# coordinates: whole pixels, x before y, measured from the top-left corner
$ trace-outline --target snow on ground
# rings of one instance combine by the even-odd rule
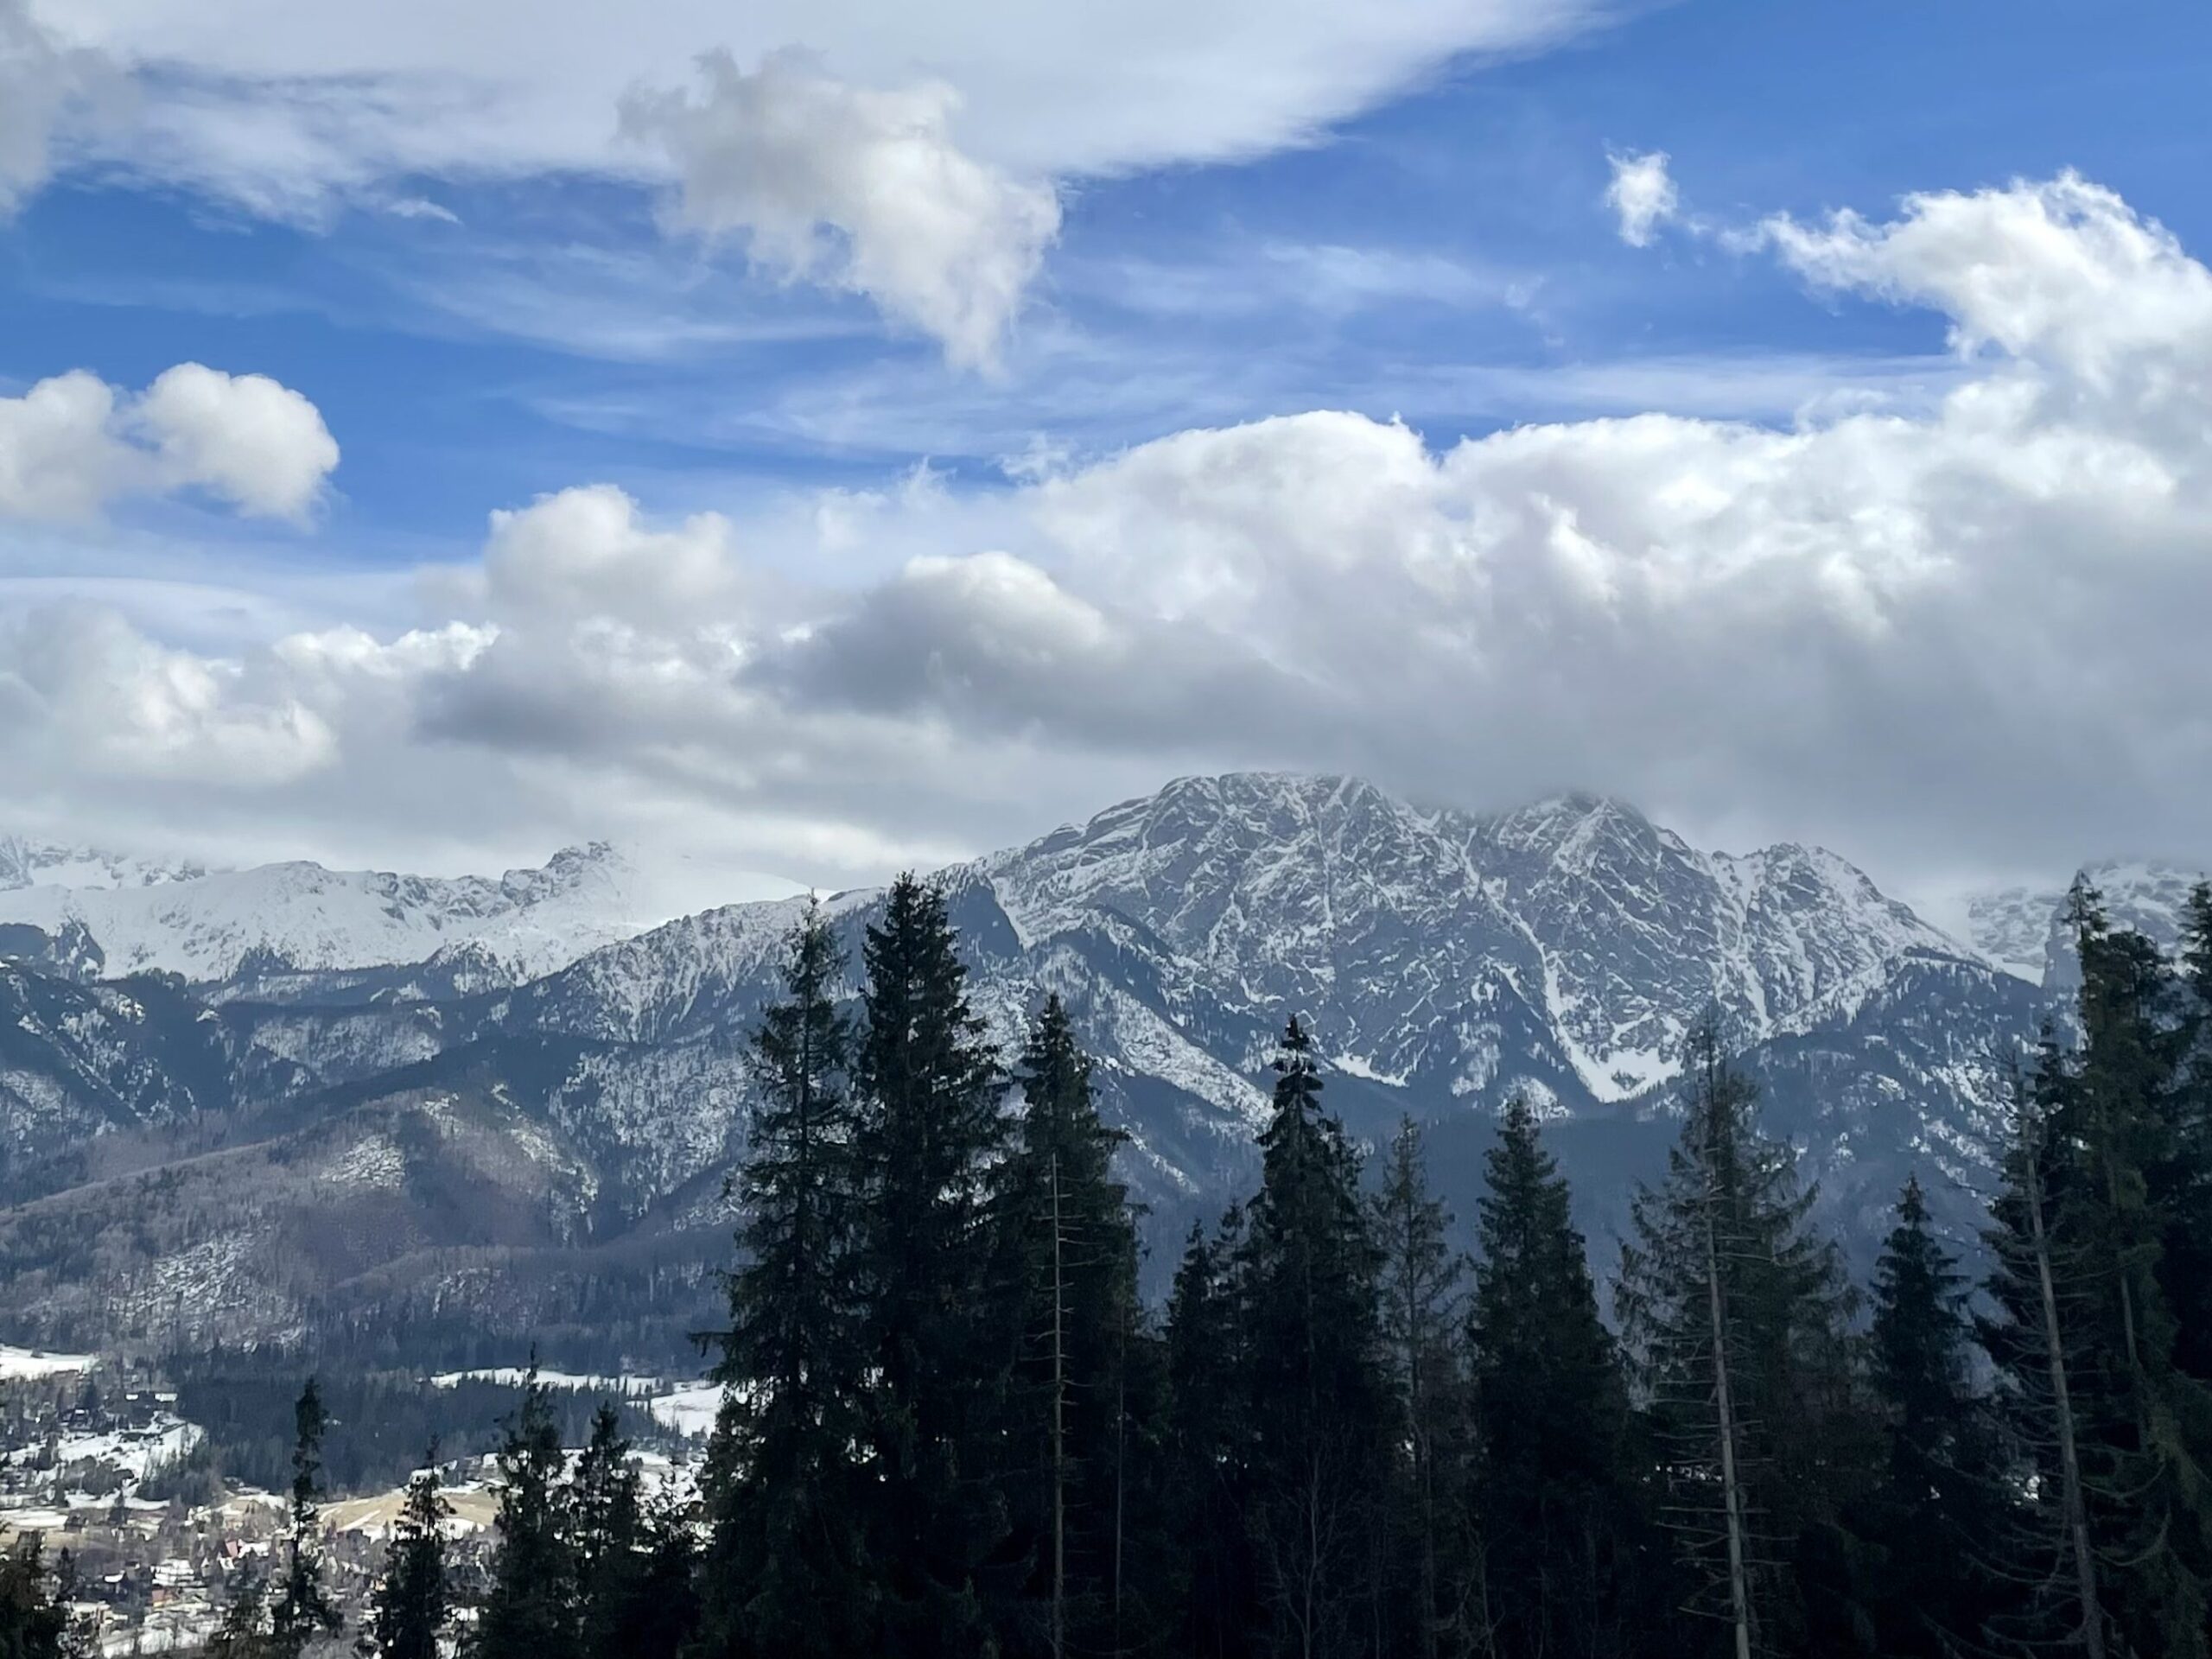
[[[197,1425],[164,1415],[145,1428],[118,1430],[62,1440],[56,1448],[56,1461],[65,1466],[82,1460],[111,1464],[132,1478],[142,1481],[155,1469],[178,1462],[200,1441],[204,1433]]]
[[[639,1399],[665,1392],[677,1385],[656,1377],[580,1374],[540,1370],[537,1374],[538,1382],[550,1389],[602,1393],[626,1399]],[[507,1387],[521,1388],[529,1374],[526,1369],[509,1366],[448,1372],[434,1376],[429,1380],[435,1388],[452,1389],[465,1382],[483,1382]]]
[[[721,1402],[723,1390],[719,1384],[705,1383],[683,1389],[645,1401],[645,1408],[656,1421],[686,1435],[702,1436],[711,1432]]]
[[[0,1380],[33,1379],[88,1371],[97,1364],[96,1357],[89,1355],[50,1353],[0,1344]]]
[[[702,1436],[711,1432],[723,1392],[719,1383],[677,1381],[652,1376],[575,1374],[540,1370],[537,1380],[549,1388],[593,1392],[623,1399],[641,1408],[658,1422],[684,1435]],[[429,1379],[434,1387],[452,1388],[465,1381],[479,1381],[519,1388],[529,1373],[522,1368],[499,1367],[438,1374]]]

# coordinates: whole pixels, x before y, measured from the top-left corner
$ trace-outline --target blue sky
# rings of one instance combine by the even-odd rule
[[[1903,193],[2082,169],[2197,244],[2207,217],[2198,107],[2212,51],[2212,14],[2185,5],[2131,8],[2094,22],[2066,4],[1777,6],[1743,0],[1649,7],[1554,50],[1503,63],[1458,64],[1308,145],[1235,165],[1182,166],[1066,185],[1067,217],[996,380],[946,366],[931,340],[885,327],[861,298],[825,295],[747,270],[741,249],[671,245],[656,227],[651,189],[581,180],[408,181],[460,224],[337,207],[327,226],[273,223],[191,192],[64,177],[28,206],[3,244],[9,381],[22,384],[78,366],[135,386],[184,358],[265,372],[314,397],[346,449],[321,556],[415,559],[423,541],[474,546],[486,512],[591,476],[626,483],[677,506],[784,482],[868,484],[926,458],[981,486],[1032,439],[1096,454],[1179,429],[1319,406],[1402,416],[1439,441],[1522,421],[1641,407],[1654,362],[1707,412],[1786,418],[1814,359],[1941,353],[1942,319],[1873,304],[1822,304],[1773,267],[1701,247],[1627,248],[1602,207],[1608,149],[1666,150],[1687,199],[1717,216],[1884,208]]]
[[[590,829],[605,760],[564,751],[572,775],[494,829],[364,824],[347,771],[408,766],[418,743],[471,744],[417,695],[368,737],[296,683],[268,683],[290,636],[355,626],[386,650],[409,627],[525,628],[505,620],[489,518],[588,485],[624,492],[644,536],[723,524],[748,696],[766,696],[779,652],[896,602],[944,563],[1003,551],[1103,617],[1122,652],[1195,626],[1226,632],[1301,591],[1294,564],[1244,573],[1218,612],[1188,606],[1232,556],[1200,550],[1172,569],[1090,531],[1177,543],[1222,503],[1206,467],[1177,474],[1164,530],[1096,503],[1177,456],[1176,435],[1330,410],[1409,425],[1440,477],[1462,442],[1541,422],[1588,435],[1608,416],[1824,431],[1870,408],[1931,423],[1963,382],[2089,372],[2044,323],[1991,325],[1970,283],[1887,242],[1842,275],[1759,226],[1936,226],[1911,192],[2059,213],[2031,192],[2074,174],[2111,197],[2061,227],[2099,247],[2100,220],[2162,232],[2188,270],[2212,242],[2200,105],[2212,58],[2212,10],[2176,3],[2088,12],[2061,3],[1801,5],[1704,0],[1593,11],[1567,1],[1389,9],[1382,54],[1321,10],[1223,21],[1205,43],[1012,38],[988,6],[946,8],[944,39],[875,51],[868,5],[792,9],[738,41],[667,18],[671,57],[594,82],[590,64],[493,50],[504,4],[427,8],[408,25],[461,43],[378,38],[371,26],[242,44],[124,0],[6,2],[0,40],[82,74],[0,236],[0,394],[83,370],[115,390],[126,448],[167,445],[129,401],[180,363],[270,378],[310,403],[340,454],[281,511],[170,466],[162,484],[102,485],[94,511],[0,520],[0,621],[55,604],[115,607],[162,675],[207,673],[211,702],[169,721],[197,742],[241,697],[253,733],[316,728],[298,773],[218,787],[231,760],[28,772],[31,816],[56,826],[143,834],[188,792],[219,833],[334,856],[474,858]],[[1169,720],[1071,737],[1044,715],[1005,724],[946,692],[941,651],[918,682],[809,694],[835,715],[1051,748],[1052,767],[943,752],[989,803],[936,778],[906,815],[853,819],[853,779],[701,791],[718,737],[658,772],[620,833],[731,837],[749,869],[848,874],[1014,836],[1185,764],[1359,764],[1363,712],[1325,699],[1308,743],[1259,721],[1162,742]],[[1699,832],[1821,837],[1921,881],[2043,870],[2120,836],[2122,806],[2025,837],[1974,798],[2053,788],[1929,790],[1938,753],[1863,772],[1897,804],[1878,813],[1774,760],[1786,734],[1745,731],[1657,777],[1579,737],[1580,716],[1540,755],[1458,754],[1430,769],[1374,740],[1385,781],[1486,806],[1548,780],[1630,791]],[[791,178],[759,185],[740,99],[693,129],[618,114],[638,85],[683,85],[686,54],[721,45],[748,96],[765,54],[797,47],[823,99],[943,85],[957,97],[929,158],[953,213],[996,214],[942,268],[901,262],[948,220],[904,216],[856,232],[851,216],[912,183],[837,173],[869,159],[774,153]],[[1862,730],[1927,671],[1854,657],[1817,688],[1807,732]],[[2036,652],[2023,639],[1949,689],[1960,746],[2024,766],[2019,736],[1967,725]],[[1617,159],[1657,152],[1679,201],[1641,247],[1605,200]],[[522,90],[495,126],[410,97],[424,57]],[[1014,270],[1013,293],[975,340],[914,319],[976,273]],[[1808,544],[1854,520],[1853,503],[1821,497],[1758,545]],[[1873,601],[1889,638],[1943,643],[1885,568]],[[1533,485],[1450,510],[1470,535],[1555,499]],[[339,107],[284,89],[379,87],[390,77],[392,132]],[[1367,555],[1420,576],[1420,537],[1359,517]],[[1166,84],[1157,133],[1129,111],[1123,75]],[[1512,557],[1497,547],[1483,624],[1507,629]],[[564,91],[558,131],[525,96],[539,60]],[[1498,690],[1445,679],[1435,689],[1512,725]],[[2184,732],[2146,731],[2141,764],[2193,755]],[[2157,850],[2196,855],[2178,809],[2152,824]],[[2009,521],[2001,502],[1941,532],[1953,546]],[[62,722],[62,693],[19,668],[27,704]],[[798,275],[772,238],[795,222],[817,255]],[[1541,595],[1531,625],[1599,649]],[[1866,649],[1867,613],[1841,606],[1819,625],[1858,629],[1840,658]],[[1026,237],[1004,227],[1043,202],[1058,225]],[[903,275],[855,276],[867,247]],[[2184,558],[2144,585],[2198,575]]]

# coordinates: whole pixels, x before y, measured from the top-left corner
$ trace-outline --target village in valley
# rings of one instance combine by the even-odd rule
[[[199,1650],[214,1636],[232,1599],[248,1581],[269,1577],[271,1552],[286,1536],[289,1496],[229,1481],[204,1453],[205,1430],[179,1414],[179,1395],[156,1365],[0,1346],[0,1551],[36,1539],[49,1566],[67,1560],[64,1587],[84,1650],[102,1657]],[[683,1497],[691,1493],[719,1390],[651,1379],[544,1374],[543,1380],[560,1392],[614,1398],[634,1408],[625,1418],[651,1440],[635,1451],[646,1491]],[[406,1497],[404,1479],[381,1491],[329,1493],[320,1507],[325,1584],[346,1621],[331,1650],[346,1649],[383,1568],[385,1551]],[[491,1551],[498,1503],[496,1459],[488,1451],[437,1463],[453,1578],[461,1620]],[[425,1378],[435,1388],[467,1378],[513,1387],[518,1401],[524,1372],[507,1370]]]

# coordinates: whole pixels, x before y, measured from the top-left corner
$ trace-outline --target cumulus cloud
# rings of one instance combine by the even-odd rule
[[[201,487],[250,514],[298,519],[308,513],[340,459],[339,449],[316,408],[306,397],[264,375],[232,375],[189,362],[173,367],[159,376],[135,406],[134,423],[150,440],[161,481],[166,487]]]
[[[679,178],[677,222],[712,236],[741,235],[753,260],[790,278],[813,278],[866,296],[888,315],[937,338],[956,365],[987,366],[1061,222],[1058,197],[1050,183],[1019,180],[963,151],[951,135],[960,96],[940,81],[883,91],[835,80],[801,54],[777,52],[747,73],[725,51],[702,59],[700,92],[633,91],[621,107],[624,130],[666,150]]]
[[[1669,169],[1669,157],[1664,150],[1638,153],[1613,153],[1608,156],[1612,175],[1605,199],[1617,215],[1620,238],[1633,247],[1649,247],[1659,226],[1675,218],[1678,209],[1678,192]]]
[[[263,375],[232,375],[189,362],[167,370],[140,396],[124,395],[88,372],[74,371],[39,382],[17,398],[0,398],[0,516],[54,522],[91,518],[119,496],[202,490],[248,515],[303,520],[318,500],[340,453],[317,409],[308,398]]]
[[[1969,354],[1987,346],[2008,357],[2040,361],[2102,394],[2111,393],[2114,375],[2170,376],[2177,396],[2201,399],[2202,365],[2212,356],[2212,275],[2162,225],[2135,213],[2117,194],[2069,171],[2049,181],[2020,181],[2002,190],[1908,195],[1897,219],[1876,225],[1846,209],[1812,226],[1780,215],[1764,221],[1758,233],[1791,267],[1816,284],[1936,308],[1950,318],[1953,344]],[[2138,381],[2138,393],[2158,390]]]
[[[89,372],[75,371],[39,382],[17,398],[0,398],[0,517],[48,520],[79,519],[92,517],[120,486],[132,456],[111,429],[117,412],[114,390]]]
[[[744,585],[732,525],[716,513],[701,513],[665,531],[646,524],[634,499],[617,487],[604,485],[574,488],[541,498],[527,509],[493,512],[483,570],[493,613],[509,616],[603,619],[665,626],[715,616],[734,604]]]
[[[712,836],[797,880],[865,880],[898,860],[998,843],[1182,769],[1253,764],[1356,769],[1401,790],[1484,806],[1573,782],[1617,791],[1694,831],[1819,836],[1892,877],[1925,874],[1933,859],[2019,868],[2133,849],[2212,855],[2212,667],[2200,626],[2212,600],[2212,277],[2169,233],[2106,190],[2064,179],[1909,198],[1891,219],[1770,224],[1768,245],[1815,286],[1940,312],[1962,354],[1949,389],[1915,410],[1833,406],[1779,428],[1668,414],[1526,426],[1440,448],[1406,426],[1325,411],[1174,435],[990,493],[887,492],[841,528],[901,549],[889,575],[847,586],[779,579],[823,556],[805,518],[659,521],[616,490],[568,491],[493,520],[484,561],[440,596],[454,607],[415,633],[303,635],[206,673],[180,730],[288,734],[277,749],[315,762],[256,797],[260,813],[385,823],[395,837],[471,821]],[[14,669],[51,728],[95,689]],[[67,787],[71,745],[36,746],[15,772],[32,787]]]

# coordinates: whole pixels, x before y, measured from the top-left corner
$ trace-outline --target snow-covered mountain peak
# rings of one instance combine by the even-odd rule
[[[144,887],[196,878],[210,873],[207,866],[188,859],[124,853],[83,846],[69,846],[0,834],[0,893],[31,887],[112,889]]]
[[[1554,796],[1481,820],[1481,836],[1491,847],[1515,854],[1540,856],[1567,873],[1586,873],[1604,861],[1614,849],[1627,845],[1651,852],[1688,850],[1679,838],[1653,824],[1636,806],[1617,798],[1578,791]]]
[[[67,884],[52,880],[0,891],[0,921],[29,924],[53,935],[74,924],[98,943],[111,976],[156,969],[204,982],[228,979],[245,968],[318,970],[413,964],[466,947],[480,978],[512,983],[537,976],[660,918],[643,912],[636,870],[613,847],[595,843],[559,852],[543,867],[487,877],[430,877],[380,871],[336,871],[302,860],[226,872],[178,868],[162,880]],[[85,867],[48,861],[39,868],[44,875],[73,874]]]
[[[1738,856],[1701,853],[1626,802],[1592,794],[1564,794],[1492,816],[1419,810],[1357,779],[1242,773],[1187,779],[977,864],[1025,944],[1083,929],[1111,914],[1141,925],[1185,963],[1193,978],[1243,990],[1255,1005],[1308,1011],[1377,1074],[1411,1075],[1475,1003],[1509,995],[1542,1012],[1582,1080],[1602,1098],[1630,1094],[1671,1071],[1683,1036],[1702,1009],[1717,1002],[1742,1039],[1755,1039],[1878,986],[1889,966],[1912,951],[1959,957],[1960,949],[1835,854],[1789,843]]]
[[[1970,896],[1965,902],[1967,941],[1988,961],[2017,976],[2052,988],[2063,988],[2075,983],[2074,951],[2065,920],[2068,891],[2065,887],[2016,887]],[[2180,941],[2191,890],[2207,874],[2187,866],[2161,861],[2107,860],[2085,865],[2076,874],[2096,891],[2107,917],[2114,926],[2140,932],[2169,952]]]

